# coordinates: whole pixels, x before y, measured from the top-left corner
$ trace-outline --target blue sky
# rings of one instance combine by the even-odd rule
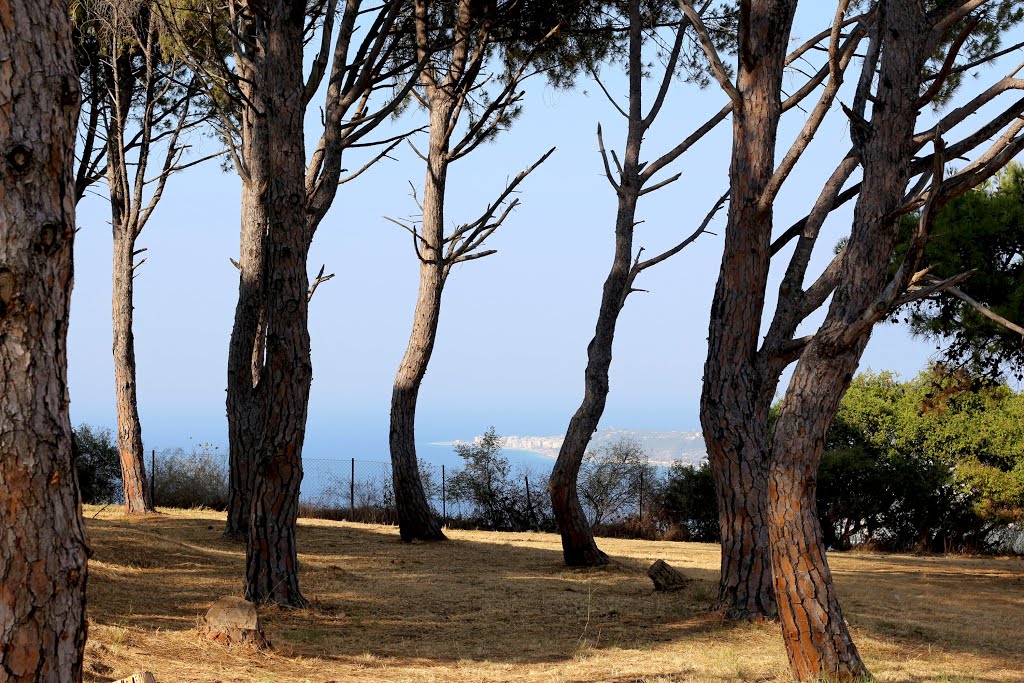
[[[556,91],[539,80],[532,82],[522,117],[507,134],[456,164],[449,176],[447,216],[455,224],[474,219],[510,177],[555,145],[559,150],[522,184],[521,205],[488,243],[498,254],[458,266],[448,279],[437,346],[420,396],[417,432],[420,442],[472,437],[492,424],[504,434],[556,434],[562,431],[581,398],[585,354],[613,244],[614,194],[602,175],[594,129],[602,122],[607,146],[622,149],[623,121],[593,83],[581,78],[578,91]],[[423,163],[406,147],[352,183],[343,186],[315,238],[308,268],[313,276],[323,263],[336,277],[318,289],[310,308],[314,371],[305,455],[311,458],[386,458],[390,387],[409,334],[419,272],[408,234],[381,216],[406,217],[416,212],[408,182],[422,187]],[[237,293],[237,272],[227,259],[237,258],[239,182],[235,174],[208,163],[171,179],[160,205],[138,242],[149,260],[137,271],[135,321],[140,409],[146,448],[186,447],[194,440],[226,444],[224,408],[226,350]],[[645,272],[637,285],[651,291],[632,295],[619,319],[605,427],[668,430],[696,429],[710,303],[721,254],[723,211],[712,228],[719,236],[706,235],[674,258]],[[69,355],[72,421],[115,427],[110,321],[111,241],[108,204],[94,195],[79,205]],[[641,200],[636,243],[654,253],[674,244],[694,228],[727,185],[730,128],[726,122],[686,154],[666,175],[682,170],[680,181]],[[850,144],[843,116],[834,110],[775,204],[778,232],[806,213],[826,175]],[[723,105],[725,97],[715,86],[703,90],[679,83],[645,143],[645,160],[666,151]],[[909,337],[899,326],[878,326],[861,365],[912,375],[927,363],[935,346]],[[806,38],[830,22],[834,8],[805,1],[798,15],[795,37]],[[848,211],[836,211],[828,223],[814,263],[822,267],[851,219]],[[1018,52],[965,85],[963,97],[1001,76]],[[786,119],[779,145],[782,154],[804,119],[796,110]],[[613,93],[624,93],[622,78],[608,71],[605,83]],[[311,110],[306,143],[315,143],[318,109]],[[395,130],[423,117],[411,110]],[[353,154],[345,164],[355,169],[363,163]],[[211,143],[197,136],[192,141],[199,150]]]

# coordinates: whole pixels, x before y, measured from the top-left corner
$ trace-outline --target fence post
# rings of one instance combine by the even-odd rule
[[[529,483],[528,475],[524,474],[526,493],[527,502],[528,510],[528,525],[530,529],[533,529],[533,510],[531,497]]]
[[[354,521],[355,512],[354,501],[354,488],[355,462],[354,457],[351,459],[350,482],[350,521]]]
[[[446,499],[445,476],[446,478],[445,470],[445,466],[446,465],[442,464],[442,525],[447,527]]]
[[[156,507],[155,490],[156,471],[155,462],[155,449],[151,449],[151,465],[150,488],[150,493],[151,503],[154,508]]]
[[[642,518],[644,487],[644,469],[645,468],[641,467],[639,477],[639,491],[638,514],[640,524],[642,525]]]

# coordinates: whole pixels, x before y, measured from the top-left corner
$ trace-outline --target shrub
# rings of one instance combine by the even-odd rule
[[[123,497],[119,452],[112,433],[109,429],[102,429],[82,424],[73,431],[73,452],[82,502],[90,504],[104,504],[121,501]]]
[[[1006,531],[1024,518],[1024,427],[1020,418],[1024,413],[1024,397],[1004,386],[938,364],[909,382],[901,382],[892,374],[863,373],[853,380],[829,432],[818,478],[817,505],[825,542],[841,550],[863,542],[880,549],[900,551],[987,551],[1005,544]]]
[[[226,509],[228,501],[228,468],[225,456],[209,451],[206,443],[187,454],[182,448],[164,451],[156,458],[154,497],[154,504],[165,507],[188,508],[204,507],[219,510]]]
[[[537,528],[546,528],[550,521],[545,515],[544,498],[540,491],[532,490],[528,502],[526,493],[524,472],[513,477],[509,460],[501,454],[502,440],[491,426],[478,443],[456,445],[455,452],[466,461],[464,468],[453,474],[449,481],[448,493],[451,501],[450,513],[455,508],[459,509],[460,523],[492,530],[516,531]],[[465,507],[470,513],[464,516]]]
[[[593,527],[604,527],[613,522],[622,522],[631,515],[635,516],[639,511],[641,494],[653,504],[651,488],[656,478],[648,456],[638,440],[626,437],[621,437],[606,446],[587,453],[583,461],[578,479],[579,497]]]
[[[669,469],[667,480],[661,491],[660,500],[660,515],[663,522],[668,528],[665,534],[667,540],[706,542],[718,541],[720,537],[717,503],[710,467],[706,462],[697,467],[676,461]]]

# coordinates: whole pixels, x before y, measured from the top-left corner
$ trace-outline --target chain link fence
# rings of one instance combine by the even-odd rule
[[[509,530],[552,530],[554,526],[546,487],[547,473],[524,468],[500,481],[487,482],[487,486],[474,486],[462,469],[420,461],[419,466],[421,481],[433,512],[447,526]],[[397,524],[391,463],[350,458],[345,460],[304,458],[299,507],[299,516],[306,517],[383,524]],[[162,507],[226,509],[228,501],[228,455],[220,451],[200,448],[189,451],[180,448],[151,451],[147,469],[155,506]]]

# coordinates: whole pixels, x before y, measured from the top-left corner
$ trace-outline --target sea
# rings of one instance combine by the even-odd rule
[[[347,457],[316,457],[312,455],[303,457],[302,497],[316,498],[330,489],[346,488],[354,466],[356,482],[374,481],[385,482],[390,480],[390,457],[388,451],[357,454]],[[443,471],[446,479],[465,466],[464,460],[456,454],[452,444],[422,443],[417,445],[417,453],[421,466],[426,465],[429,472],[420,471],[425,476],[432,475],[435,481],[439,481]],[[510,463],[510,475],[517,478],[526,475],[531,482],[546,481],[555,462],[553,458],[531,451],[512,449],[502,449],[501,453]]]
[[[453,445],[436,443],[421,443],[417,445],[418,459],[439,469],[443,464],[447,472],[463,468],[464,459],[456,454]],[[542,474],[547,475],[553,467],[555,459],[536,452],[506,448],[501,450],[501,455],[509,461],[513,472],[523,468]],[[350,463],[352,456],[357,463],[375,463],[386,464],[390,463],[390,454],[386,451],[379,453],[354,453],[349,457],[319,457],[314,454],[304,454],[303,460],[306,464],[336,462],[339,467],[344,463]]]

